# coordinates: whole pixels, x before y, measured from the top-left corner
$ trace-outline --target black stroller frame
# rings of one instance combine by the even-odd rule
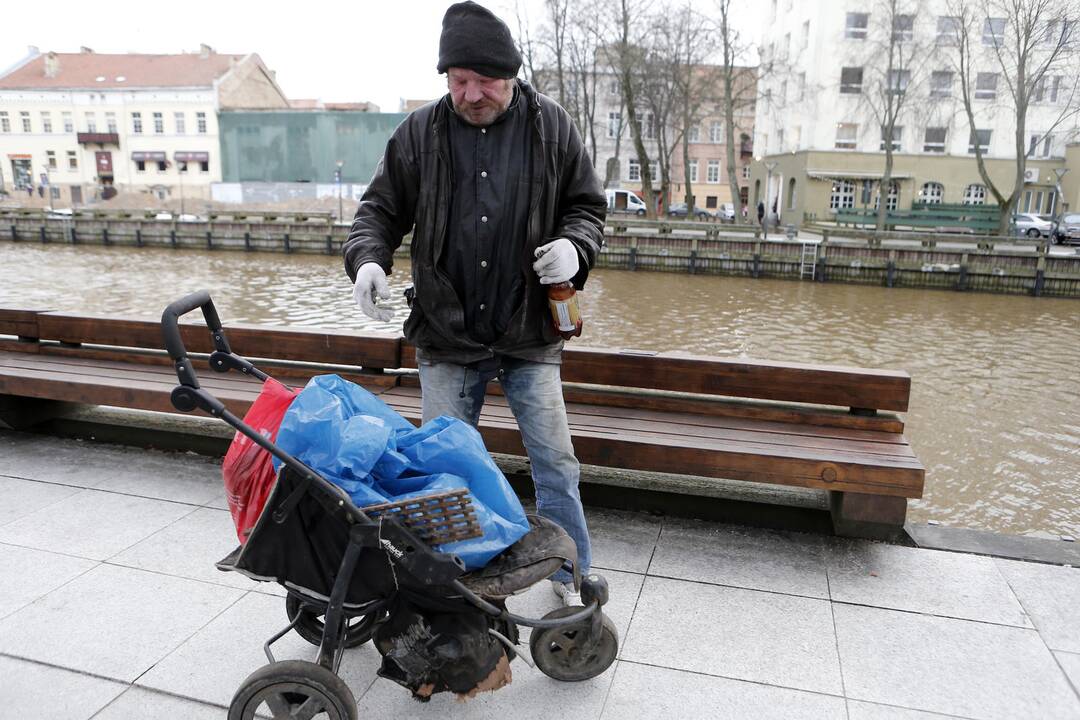
[[[366,643],[378,623],[385,620],[388,596],[357,604],[348,602],[349,593],[363,581],[355,575],[364,549],[382,550],[392,570],[395,589],[400,571],[409,579],[413,593],[428,591],[463,600],[496,622],[504,631],[488,630],[504,645],[508,661],[517,656],[517,625],[534,628],[529,648],[537,667],[554,679],[570,681],[595,677],[612,665],[618,648],[617,630],[601,609],[608,599],[608,584],[600,575],[579,576],[575,562],[565,561],[561,567],[573,573],[575,585],[580,588],[583,608],[560,608],[539,619],[519,616],[473,592],[461,579],[467,569],[456,555],[438,552],[390,512],[375,519],[356,506],[343,490],[257,432],[201,385],[181,338],[179,317],[200,308],[215,347],[209,358],[209,367],[218,372],[237,370],[262,382],[270,377],[231,349],[208,291],[198,291],[171,303],[162,314],[163,337],[180,384],[171,393],[172,404],[183,413],[199,409],[225,422],[281,461],[283,467],[251,537],[263,526],[284,523],[308,494],[315,498],[325,513],[348,524],[347,537],[339,565],[327,568],[328,596],[276,577],[253,577],[260,580],[277,579],[287,590],[288,626],[266,641],[263,648],[270,664],[252,673],[238,691],[230,706],[229,719],[251,718],[264,701],[275,717],[311,717],[323,711],[332,719],[351,720],[358,716],[353,694],[337,674],[345,649]],[[319,648],[316,662],[276,661],[270,646],[294,629]],[[218,564],[223,569],[239,569],[229,564],[243,557],[247,543]],[[350,626],[350,619],[359,617],[361,622]]]

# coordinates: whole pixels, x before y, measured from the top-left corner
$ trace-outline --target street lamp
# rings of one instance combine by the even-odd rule
[[[1062,167],[1053,169],[1056,176],[1055,188],[1057,197],[1056,197],[1054,218],[1052,228],[1051,245],[1057,240],[1060,227],[1060,222],[1063,212],[1064,195],[1062,189],[1061,183],[1064,176],[1068,171],[1068,168]]]
[[[336,163],[335,179],[338,186],[338,197],[339,203],[338,222],[342,222],[342,169],[345,164],[343,160],[338,160]]]
[[[182,180],[183,174],[187,171],[188,161],[179,161],[177,164],[178,175],[179,179],[180,205],[180,214],[182,217],[185,213],[185,206]]]
[[[763,219],[764,231],[764,240],[768,240],[768,229],[770,200],[771,180],[772,174],[778,163],[775,161],[766,161],[764,164],[767,171],[767,180],[765,198],[765,211]]]

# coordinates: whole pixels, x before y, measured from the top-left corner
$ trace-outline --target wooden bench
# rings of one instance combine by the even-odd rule
[[[834,530],[841,534],[882,535],[904,524],[907,498],[921,498],[925,471],[903,435],[903,420],[891,413],[907,411],[911,378],[904,372],[714,358],[686,355],[567,347],[562,371],[570,426],[578,459],[585,465],[828,490]],[[0,309],[0,421],[12,426],[34,423],[46,414],[48,400],[175,413],[169,398],[176,381],[156,320],[111,318],[21,309]],[[335,372],[368,388],[410,420],[420,421],[420,392],[413,348],[398,337],[367,333],[229,324],[224,325],[232,349],[281,381],[299,385],[315,374]],[[496,383],[492,383],[479,427],[491,453],[525,455],[516,423]],[[237,414],[244,413],[258,394],[258,383],[236,372],[218,375],[201,362],[200,381]],[[207,353],[213,350],[204,324],[183,324],[182,333],[189,353]]]

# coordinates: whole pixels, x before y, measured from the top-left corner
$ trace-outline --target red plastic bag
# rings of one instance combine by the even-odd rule
[[[273,484],[275,476],[271,454],[242,433],[237,432],[224,459],[222,468],[226,497],[240,543],[245,543],[250,530],[255,524],[264,506]],[[274,442],[283,417],[298,392],[269,377],[264,383],[260,394],[244,417],[244,422],[268,439]]]

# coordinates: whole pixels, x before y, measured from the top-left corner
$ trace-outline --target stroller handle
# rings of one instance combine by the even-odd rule
[[[216,349],[229,353],[228,345],[225,340],[218,314],[208,291],[201,290],[189,294],[169,304],[162,314],[162,330],[167,351],[174,361],[186,360],[186,350],[183,343],[178,323],[179,317],[201,307],[207,325],[214,337]],[[193,377],[194,387],[198,387],[197,381]],[[181,378],[182,384],[185,378]]]

